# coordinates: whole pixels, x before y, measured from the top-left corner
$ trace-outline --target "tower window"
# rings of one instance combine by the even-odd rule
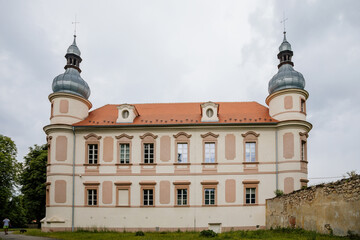
[[[306,107],[305,100],[303,99],[301,99],[301,107],[300,105],[301,109],[301,112],[305,113],[306,111]]]

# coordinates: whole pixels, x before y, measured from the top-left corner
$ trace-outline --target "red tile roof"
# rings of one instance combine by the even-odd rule
[[[97,126],[146,125],[159,125],[194,124],[202,124],[210,123],[215,124],[238,123],[274,123],[278,121],[270,117],[268,108],[256,102],[217,102],[219,105],[219,122],[201,122],[201,103],[164,103],[142,104],[132,104],[136,109],[139,115],[135,119],[133,123],[116,123],[118,116],[118,105],[114,104],[109,104],[94,110],[90,112],[88,117],[84,120],[74,124],[74,126]]]

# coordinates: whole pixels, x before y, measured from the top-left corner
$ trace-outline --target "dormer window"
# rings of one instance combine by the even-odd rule
[[[201,103],[202,115],[201,121],[204,122],[217,122],[219,121],[218,114],[219,105],[215,103],[211,102],[207,102],[202,104]]]
[[[214,113],[212,109],[210,107],[208,110],[207,108],[206,114],[208,118],[211,118],[212,117]]]
[[[134,119],[139,115],[135,107],[135,106],[127,104],[123,104],[119,106],[118,107],[118,118],[116,122],[119,123],[133,123]]]
[[[123,110],[122,112],[122,116],[125,120],[126,119],[129,117],[129,111],[127,110]]]

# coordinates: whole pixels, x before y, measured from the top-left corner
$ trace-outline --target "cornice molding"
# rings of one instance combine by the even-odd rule
[[[76,99],[77,100],[81,101],[87,105],[90,110],[92,107],[92,103],[88,100],[82,97],[78,96],[74,94],[67,93],[61,92],[55,92],[57,93],[53,93],[48,96],[49,101],[51,102],[53,99],[61,97],[68,98]]]
[[[293,88],[294,89],[286,89],[278,91],[275,92],[271,94],[267,97],[265,101],[268,106],[270,102],[274,97],[276,97],[280,95],[291,93],[298,93],[304,96],[306,100],[308,99],[309,95],[309,93],[305,90]]]

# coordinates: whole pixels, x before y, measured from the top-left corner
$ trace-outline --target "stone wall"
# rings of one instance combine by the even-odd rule
[[[326,184],[322,184],[310,187],[281,196],[266,200],[266,229],[281,227],[299,227],[307,230],[343,236],[348,235],[348,231],[352,231],[352,233],[360,235],[360,174],[350,178],[339,180],[339,181]]]

